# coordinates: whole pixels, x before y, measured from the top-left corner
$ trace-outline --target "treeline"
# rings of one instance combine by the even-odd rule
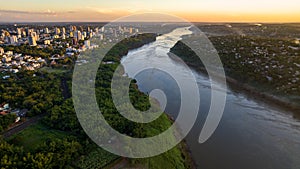
[[[14,123],[16,118],[16,115],[12,114],[7,114],[9,115],[0,115],[0,132],[1,132],[8,128],[8,126]]]
[[[71,166],[74,162],[74,159],[78,158],[81,153],[82,155],[84,150],[81,145],[75,138],[69,137],[70,138],[49,140],[42,145],[37,148],[34,152],[27,152],[21,147],[15,146],[6,142],[2,139],[0,139],[0,157],[1,155],[0,164],[1,168],[14,169],[24,168],[25,169],[31,169],[35,168],[38,169],[61,168],[61,169],[68,168],[75,168]]]
[[[46,72],[41,72],[23,71],[16,74],[10,74],[10,78],[5,80],[1,78],[0,91],[0,103],[9,103],[12,110],[17,109],[28,109],[26,116],[30,117],[44,113],[49,113],[54,106],[58,106],[62,104],[63,100],[60,84],[60,78],[56,77],[59,75],[50,74]],[[0,131],[2,131],[7,128],[9,124],[13,122],[12,118],[16,116],[10,115],[6,115],[0,118],[0,122],[1,126]]]
[[[36,46],[31,46],[24,44],[25,45],[11,46],[13,45],[7,46],[3,46],[3,49],[6,51],[12,51],[15,53],[21,53],[24,55],[28,55],[36,57],[47,58],[47,59],[53,55],[56,54],[62,55],[66,52],[65,48],[62,48],[50,46],[43,48],[39,48]]]

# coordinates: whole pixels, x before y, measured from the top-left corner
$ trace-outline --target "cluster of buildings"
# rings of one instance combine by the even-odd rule
[[[86,40],[92,37],[96,34],[93,30],[89,28],[85,32],[82,28],[78,31],[76,26],[70,26],[69,30],[68,30],[64,27],[56,27],[52,29],[50,29],[47,27],[40,27],[35,29],[27,27],[16,28],[12,29],[1,30],[0,35],[0,44],[7,45],[22,45],[27,44],[31,46],[47,47],[48,46],[54,44],[54,42],[58,39],[64,40],[68,38],[72,38],[72,44],[69,45],[77,45],[80,40]]]
[[[0,116],[4,116],[10,114],[15,114],[16,116],[15,123],[16,121],[16,123],[20,121],[22,117],[25,117],[28,111],[29,110],[25,109],[19,110],[21,109],[11,110],[11,109],[8,103],[3,103],[1,104],[0,105]]]
[[[36,28],[23,27],[19,27],[18,28],[16,24],[13,28],[2,29],[0,32],[0,44],[5,46],[12,45],[14,46],[23,45],[37,46],[39,48],[46,48],[50,46],[54,48],[66,48],[66,53],[62,56],[53,56],[47,60],[48,64],[55,63],[56,60],[74,56],[85,50],[99,47],[99,45],[91,43],[90,38],[95,37],[104,43],[109,43],[118,41],[122,38],[125,38],[133,34],[139,33],[139,29],[128,26],[122,26],[118,25],[109,27],[94,27],[93,29],[89,27],[84,28],[81,26],[77,26],[71,25],[68,27],[53,27],[50,29],[47,27],[40,26]],[[45,65],[46,61],[37,56],[36,58],[25,55],[24,57],[22,53],[18,54],[17,53],[13,54],[13,51],[4,51],[3,48],[0,48],[0,70],[9,71],[15,73],[19,71],[22,67],[26,70],[34,70],[39,68],[44,65]]]
[[[55,27],[51,29],[47,27],[40,27],[36,29],[25,27],[11,29],[1,30],[0,39],[0,44],[11,45],[16,45],[29,44],[30,46],[47,45],[51,45],[55,40],[59,39],[63,40],[68,39],[72,39],[72,44],[68,44],[71,46],[79,45],[78,44],[79,41],[84,41],[84,47],[91,47],[91,43],[87,40],[95,36],[98,36],[100,40],[104,40],[106,35],[108,35],[107,38],[108,42],[113,40],[121,35],[130,35],[134,33],[138,33],[140,29],[131,27],[119,26],[107,28],[104,27],[100,28],[97,27],[92,30],[89,26],[85,29],[81,26],[77,27],[77,26],[70,25],[69,28],[63,27]]]
[[[47,64],[45,59],[43,59],[40,57],[34,57],[32,56],[15,53],[14,53],[11,51],[4,51],[4,49],[0,47],[0,71],[10,72],[15,73],[17,73],[21,70],[19,69],[28,70],[35,70],[42,67],[42,66]]]
[[[9,104],[3,103],[1,104],[0,105],[0,115],[8,115],[6,114],[10,113],[10,109]]]
[[[277,41],[274,45],[274,41],[268,40],[257,40],[249,38],[245,38],[241,40],[244,44],[233,44],[239,42],[232,39],[227,39],[220,37],[216,40],[224,46],[232,46],[230,47],[225,47],[219,50],[220,53],[233,56],[230,62],[233,64],[237,64],[243,66],[252,67],[254,73],[258,75],[258,77],[264,77],[267,81],[272,82],[276,80],[277,88],[275,89],[285,91],[289,90],[293,91],[300,90],[299,86],[300,80],[300,65],[299,61],[300,57],[300,47],[298,41],[298,39],[294,40],[294,44],[281,40]]]

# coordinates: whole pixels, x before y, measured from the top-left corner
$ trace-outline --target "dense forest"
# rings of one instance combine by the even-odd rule
[[[101,168],[109,166],[110,163],[120,158],[103,150],[93,143],[85,133],[78,121],[74,108],[72,98],[64,98],[61,89],[62,78],[67,84],[69,93],[71,93],[72,72],[54,73],[49,73],[42,71],[36,72],[22,72],[15,75],[0,85],[0,101],[10,103],[12,107],[21,108],[27,108],[29,111],[28,116],[34,116],[43,113],[47,114],[45,118],[38,124],[28,128],[20,133],[5,139],[0,139],[0,154],[1,158],[0,165],[3,168]],[[111,79],[116,68],[120,63],[122,56],[126,55],[129,50],[139,47],[156,39],[156,34],[144,34],[126,39],[115,46],[105,56],[104,61],[113,61],[115,64],[101,64],[98,70],[96,84],[96,91],[97,101],[103,113],[109,124],[117,130],[133,137],[149,137],[160,133],[168,128],[172,123],[169,119],[166,114],[161,115],[158,119],[148,124],[133,123],[120,115],[114,106],[111,96],[111,92],[110,87]],[[141,165],[147,168],[192,168],[191,160],[188,155],[183,149],[183,144],[178,146],[163,154],[155,157],[144,159],[128,159],[128,167]],[[135,108],[139,110],[147,110],[150,106],[149,97],[137,89],[134,79],[130,86],[130,99]],[[5,119],[0,124],[3,124],[3,130],[7,127],[6,121],[10,119]]]

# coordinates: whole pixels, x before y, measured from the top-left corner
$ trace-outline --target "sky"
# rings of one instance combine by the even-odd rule
[[[191,22],[300,22],[300,0],[46,0],[48,1],[40,0],[1,0],[0,13],[0,22],[58,22],[70,21],[91,22],[111,21],[121,17],[138,13],[151,12],[155,12],[174,15]]]

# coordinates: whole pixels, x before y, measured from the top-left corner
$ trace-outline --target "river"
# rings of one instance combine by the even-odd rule
[[[224,113],[221,121],[217,129],[210,139],[202,144],[198,143],[198,139],[209,109],[211,93],[211,85],[208,77],[198,72],[194,72],[199,87],[200,97],[200,109],[196,123],[189,134],[185,139],[190,150],[193,158],[198,168],[203,169],[300,169],[300,119],[293,115],[293,113],[279,108],[274,105],[267,104],[259,100],[230,88],[227,89],[227,99]],[[174,72],[181,72],[181,75],[187,80],[191,78],[186,69],[181,63],[169,57],[168,52],[183,35],[192,34],[188,28],[178,28],[169,33],[159,36],[155,42],[146,45],[140,48],[130,51],[127,55],[122,58],[122,64],[125,68],[125,72],[131,77],[136,79],[140,90],[147,93],[157,87],[161,88],[165,93],[168,99],[165,111],[171,116],[176,118],[180,104],[180,95],[177,84],[169,75],[155,69],[146,71],[134,77],[133,76],[137,67],[145,67],[148,65],[163,66]]]

